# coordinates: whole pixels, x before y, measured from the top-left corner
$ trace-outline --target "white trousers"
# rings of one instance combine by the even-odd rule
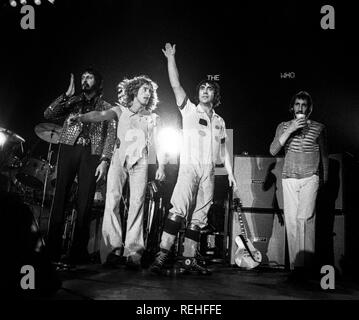
[[[144,205],[146,192],[148,169],[147,158],[142,158],[133,166],[129,168],[126,164],[122,165],[120,161],[119,153],[119,149],[116,149],[113,155],[107,178],[107,189],[105,207],[102,229],[102,236],[100,250],[101,262],[104,263],[106,261],[108,254],[117,249],[124,247],[124,256],[136,255],[140,257],[144,249],[143,226]],[[129,177],[130,196],[128,212],[126,234],[125,241],[123,244],[123,233],[121,219],[119,212],[119,208],[124,186]]]
[[[180,168],[176,185],[173,192],[171,200],[172,207],[169,211],[187,219],[189,212],[193,210],[192,218],[190,222],[195,225],[201,228],[205,227],[207,224],[207,215],[213,201],[214,185],[214,167],[210,165],[199,166],[191,165],[182,165]]]
[[[179,171],[177,181],[171,199],[172,209],[171,207],[170,212],[182,217],[186,219],[187,221],[201,228],[206,227],[208,219],[207,215],[213,201],[214,185],[214,166],[182,165]],[[184,246],[184,256],[194,256],[198,247],[198,243],[185,237]],[[163,231],[161,239],[160,248],[169,250],[174,243],[176,236]],[[189,213],[193,210],[191,220],[189,221]]]
[[[289,250],[290,269],[292,270],[296,267],[311,267],[314,261],[315,243],[315,206],[319,184],[319,178],[316,174],[310,177],[300,179],[288,178],[282,180],[283,189],[284,213],[286,228]]]

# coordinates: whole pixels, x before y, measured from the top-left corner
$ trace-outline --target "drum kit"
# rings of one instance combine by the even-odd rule
[[[41,123],[35,126],[34,131],[38,138],[48,143],[48,148],[46,158],[42,158],[34,157],[32,152],[24,153],[23,143],[26,141],[21,136],[9,130],[0,127],[0,187],[8,192],[17,193],[26,205],[39,207],[40,211],[36,221],[38,229],[44,213],[45,205],[49,210],[55,193],[57,169],[56,161],[52,161],[52,156],[54,152],[51,147],[59,143],[62,127],[52,123]],[[156,221],[163,218],[163,210],[162,197],[158,197],[158,186],[154,181],[148,182],[146,197],[146,210],[148,214],[145,219],[145,237],[146,247],[154,247],[152,243],[157,243],[159,234],[158,229],[162,221]],[[103,211],[105,205],[106,183],[102,182],[97,184],[93,204],[93,209]],[[72,227],[74,209],[69,213],[70,223],[66,222],[65,230],[73,230],[68,228],[68,224]],[[74,191],[70,194],[76,194],[77,186],[77,179],[76,178],[73,185]],[[128,212],[128,208],[124,208],[124,212]],[[158,211],[162,213],[159,215],[154,213]],[[68,240],[72,237],[64,237]],[[158,231],[152,234],[154,230]]]
[[[62,128],[61,126],[51,123],[40,123],[35,128],[35,132],[38,137],[49,144],[46,159],[33,157],[31,153],[24,155],[23,143],[25,142],[25,139],[8,129],[0,128],[0,173],[6,181],[6,191],[18,193],[26,203],[39,205],[43,208],[45,204],[45,199],[50,201],[54,193],[56,177],[56,165],[51,165],[51,158],[53,153],[52,148],[53,144],[58,144]]]

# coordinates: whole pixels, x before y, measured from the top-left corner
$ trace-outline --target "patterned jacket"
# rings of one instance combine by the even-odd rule
[[[44,115],[45,118],[52,121],[65,119],[60,137],[59,143],[70,145],[74,145],[78,137],[82,130],[83,124],[81,123],[77,123],[73,125],[69,125],[67,120],[69,116],[83,112],[82,108],[83,108],[85,97],[81,94],[68,98],[64,93],[54,101],[53,101],[49,107],[45,110]],[[114,147],[116,136],[116,123],[115,119],[110,121],[106,121],[94,123],[90,123],[89,134],[91,142],[91,153],[98,155],[103,159],[104,158],[111,159]],[[99,111],[110,109],[112,106],[99,96],[94,98],[94,110]]]

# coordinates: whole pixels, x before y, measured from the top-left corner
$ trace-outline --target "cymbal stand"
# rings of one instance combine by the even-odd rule
[[[52,144],[50,141],[47,156],[47,160],[48,166],[47,166],[45,178],[43,191],[41,207],[40,213],[38,219],[38,226],[40,226],[41,217],[42,217],[44,209],[45,198],[46,194],[47,185],[49,173],[51,162],[52,151],[51,150]],[[44,245],[44,241],[42,237],[42,241]],[[53,134],[54,133],[51,133],[51,139]]]

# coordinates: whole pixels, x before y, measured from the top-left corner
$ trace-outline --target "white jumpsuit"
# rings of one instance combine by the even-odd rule
[[[211,120],[200,105],[196,105],[186,98],[180,111],[183,119],[183,143],[181,147],[180,164],[178,178],[171,200],[172,207],[170,212],[188,219],[188,213],[193,210],[191,223],[201,228],[207,226],[207,214],[213,201],[214,183],[214,175],[215,163],[224,163],[225,153],[225,140],[227,136],[224,120],[217,114],[213,111]]]

